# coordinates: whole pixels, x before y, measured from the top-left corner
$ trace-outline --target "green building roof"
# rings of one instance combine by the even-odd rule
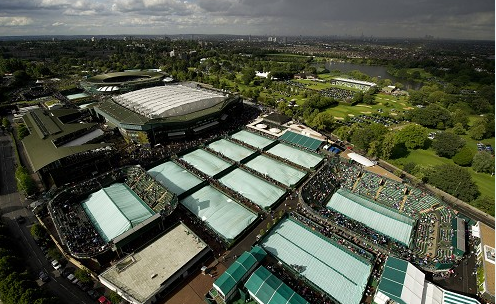
[[[265,304],[302,304],[309,303],[263,266],[260,266],[250,277],[244,285],[252,297],[256,299],[258,303]]]
[[[425,275],[419,270],[408,262],[403,260],[392,257],[389,257],[386,262],[380,282],[378,286],[378,290],[396,302],[401,304],[420,303],[424,289]]]
[[[319,140],[306,136],[289,131],[286,131],[286,132],[278,138],[281,140],[286,141],[300,146],[305,147],[311,150],[316,150],[319,148],[323,141]]]
[[[37,109],[30,112],[23,117],[24,121],[31,133],[22,140],[27,155],[32,167],[35,172],[52,163],[65,157],[83,152],[108,146],[108,144],[86,144],[75,146],[64,146],[60,144],[66,138],[78,137],[78,134],[82,134],[86,133],[96,125],[95,123],[62,123],[63,117],[67,117],[73,115],[77,115],[78,111],[74,110],[62,109],[50,111],[46,111],[42,109]]]
[[[267,254],[261,247],[255,245],[249,252],[247,251],[242,254],[214,283],[213,286],[226,298],[236,287],[249,273]]]

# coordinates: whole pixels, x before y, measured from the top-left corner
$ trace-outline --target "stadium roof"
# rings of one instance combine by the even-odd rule
[[[245,284],[245,286],[252,297],[256,299],[257,302],[261,304],[307,304],[309,303],[263,266],[260,266],[250,277]]]
[[[265,250],[288,266],[301,268],[300,274],[342,304],[357,304],[361,301],[372,267],[370,261],[350,251],[345,247],[296,221],[291,218],[286,218],[278,223],[260,243]]]
[[[279,139],[285,141],[307,148],[311,150],[316,150],[319,148],[323,141],[312,138],[304,135],[298,134],[288,130],[284,134],[279,137]]]
[[[27,155],[32,167],[35,172],[52,163],[68,156],[92,150],[103,148],[108,146],[108,144],[88,144],[72,146],[57,146],[54,142],[62,138],[65,138],[74,134],[84,134],[89,132],[97,125],[94,123],[89,124],[85,123],[64,123],[59,119],[65,116],[78,114],[77,110],[62,109],[47,111],[40,109],[34,109],[26,114],[23,119],[31,133],[22,140]],[[74,135],[75,139],[80,136]]]
[[[347,156],[351,159],[357,162],[366,167],[374,166],[376,164],[367,158],[356,153],[348,153]]]
[[[90,195],[82,204],[83,207],[96,229],[105,241],[108,242],[128,230],[152,216],[155,212],[151,209],[128,187],[125,184],[117,183],[102,189]]]
[[[104,83],[109,84],[121,84],[124,82],[139,82],[144,80],[153,79],[160,79],[165,75],[159,72],[147,71],[133,70],[131,71],[117,72],[102,74],[97,75],[86,79],[85,81],[91,83],[100,83],[100,84]]]
[[[406,261],[389,256],[384,266],[384,270],[379,284],[377,288],[378,290],[373,302],[380,304],[385,304],[392,300],[397,303],[402,304],[480,304],[476,299],[449,291],[435,285],[425,280],[425,275],[413,265]]]
[[[402,243],[409,246],[411,239],[411,235],[415,220],[392,209],[374,202],[343,189],[339,189],[331,198],[326,207],[334,210],[373,229]]]
[[[335,77],[337,78],[333,78],[333,80],[346,82],[358,84],[369,86],[376,86],[376,84],[372,82],[363,81],[351,79],[345,78],[341,78]]]
[[[157,86],[134,91],[114,97],[114,101],[125,107],[145,116],[149,118],[165,118],[175,116],[180,116],[195,112],[212,107],[225,101],[226,96],[212,91],[197,89],[181,85],[168,85],[166,86]]]
[[[124,258],[110,267],[99,276],[100,280],[105,283],[109,283],[118,288],[128,296],[132,297],[137,303],[146,303],[161,287],[167,280],[179,271],[191,260],[208,247],[202,240],[197,237],[183,224],[179,224],[168,232],[140,251]]]
[[[249,273],[267,254],[261,247],[255,245],[250,251],[246,251],[220,276],[216,280],[213,284],[214,288],[215,288],[225,297],[232,292],[232,291]]]
[[[378,285],[378,290],[396,302],[402,304],[422,304],[422,298],[424,287],[425,275],[419,270],[411,264],[406,261],[392,257],[389,257],[386,262],[379,286]]]

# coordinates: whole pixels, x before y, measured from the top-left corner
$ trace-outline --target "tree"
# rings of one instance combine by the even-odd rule
[[[462,135],[466,133],[466,131],[462,124],[460,123],[456,123],[453,128],[453,133],[458,135]]]
[[[492,216],[496,215],[495,214],[495,203],[494,199],[486,196],[481,196],[476,199],[469,204],[472,205],[472,206]]]
[[[25,124],[20,124],[17,129],[18,138],[21,140],[28,135],[29,135],[29,130]]]
[[[17,182],[17,186],[19,190],[19,191],[23,192],[28,195],[33,194],[36,192],[36,185],[34,181],[25,167],[19,166],[16,170],[15,175]]]
[[[8,118],[4,117],[2,119],[2,126],[6,129],[8,129],[10,126],[10,120],[9,122]]]
[[[412,110],[408,113],[408,116],[411,121],[426,127],[433,128],[445,128],[452,125],[451,113],[446,109],[434,104],[431,104],[424,108],[416,108]]]
[[[357,148],[364,151],[368,151],[371,142],[378,140],[382,141],[383,137],[387,132],[387,128],[382,125],[378,124],[372,124],[356,130],[351,136],[351,141],[355,146]]]
[[[241,78],[244,84],[248,85],[254,78],[256,75],[256,73],[254,69],[252,68],[247,68],[243,70],[242,74],[242,78]]]
[[[419,125],[414,124],[410,124],[398,131],[396,138],[398,143],[402,143],[409,149],[414,149],[423,148],[427,141],[428,129]]]
[[[319,112],[314,118],[309,125],[313,128],[317,129],[318,131],[322,131],[326,130],[329,131],[333,129],[335,123],[334,118],[332,114],[328,112]]]
[[[432,146],[438,156],[450,158],[454,156],[465,144],[465,141],[459,136],[453,133],[449,132],[439,132],[433,141]]]
[[[348,141],[350,138],[350,134],[351,128],[347,126],[342,126],[334,130],[333,134],[337,136],[340,140],[344,141]]]
[[[472,161],[472,167],[476,172],[487,173],[494,173],[495,169],[495,161],[493,157],[490,153],[483,151],[475,154]]]
[[[90,273],[86,270],[83,270],[79,268],[78,268],[74,271],[74,275],[77,279],[83,283],[89,283],[92,281]]]
[[[455,125],[459,123],[463,126],[462,127],[466,129],[468,126],[469,121],[469,117],[467,114],[467,112],[461,109],[456,109],[452,115],[453,124],[455,124]]]
[[[480,121],[477,123],[476,123],[469,129],[468,134],[472,139],[479,140],[483,139],[486,133],[486,125]]]
[[[474,152],[467,146],[465,146],[459,150],[452,158],[455,163],[461,166],[470,166],[472,162],[474,156]]]
[[[453,164],[443,164],[441,165],[435,166],[428,176],[428,182],[434,186],[466,202],[470,202],[478,197],[479,193],[477,186],[473,181],[471,176],[467,169],[458,166]]]
[[[36,223],[31,226],[30,231],[31,235],[35,238],[39,239],[43,239],[47,237],[47,232],[45,228],[41,225],[37,223]]]

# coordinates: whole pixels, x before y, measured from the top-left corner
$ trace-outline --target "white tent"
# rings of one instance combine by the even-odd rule
[[[351,159],[357,162],[366,167],[374,166],[376,164],[367,158],[356,153],[349,153],[347,156]]]

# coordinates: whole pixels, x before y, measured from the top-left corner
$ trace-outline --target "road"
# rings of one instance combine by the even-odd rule
[[[49,275],[51,280],[42,287],[47,288],[51,293],[59,298],[63,303],[72,304],[80,303],[84,304],[97,303],[85,293],[66,279],[60,276],[59,271],[54,269],[49,262],[30,234],[30,228],[37,220],[32,212],[27,207],[24,196],[17,192],[15,176],[16,159],[12,141],[8,133],[3,134],[0,130],[0,209],[2,216],[2,220],[9,228],[14,238],[19,241],[23,256],[26,261],[26,265],[32,273],[36,276],[41,270],[45,270]],[[16,216],[23,216],[26,220],[24,223],[20,224],[15,221]]]

